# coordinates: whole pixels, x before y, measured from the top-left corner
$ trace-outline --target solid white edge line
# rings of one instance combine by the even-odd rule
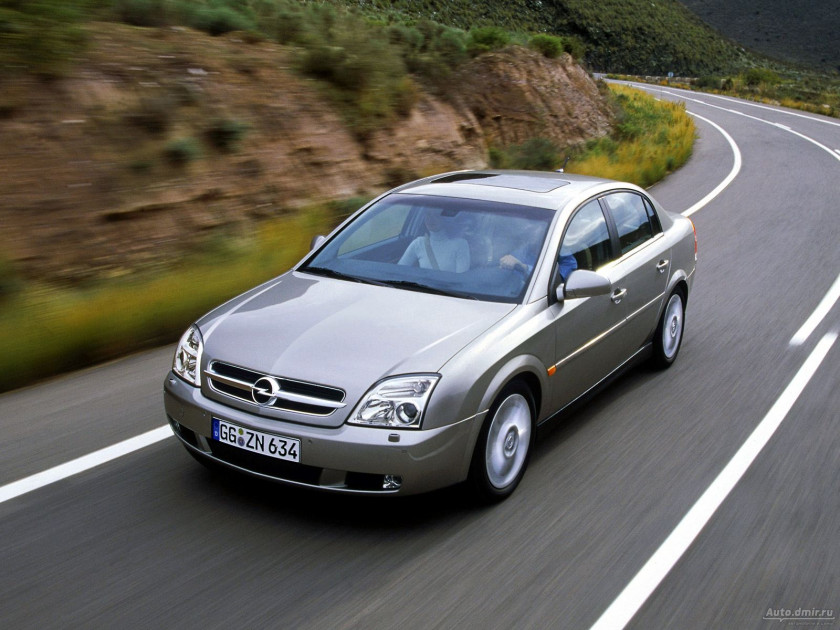
[[[705,106],[720,110],[729,112],[782,130],[797,136],[813,144],[823,150],[836,159],[840,159],[831,149],[818,141],[810,137],[796,131],[785,125],[750,115],[738,110],[729,108],[721,107],[698,99],[680,95],[675,93],[660,89],[659,94],[665,94],[687,101],[691,101]],[[641,86],[633,86],[641,88]]]
[[[716,123],[704,117],[692,112],[686,112],[691,115],[709,124],[722,134],[731,147],[734,161],[732,169],[725,179],[719,183],[717,187],[699,201],[681,213],[684,216],[688,217],[704,207],[721,193],[738,175],[742,165],[742,157],[738,146],[732,137],[720,126]]]
[[[591,628],[591,630],[619,630],[625,627],[689,547],[773,435],[822,363],[838,336],[836,332],[826,334],[804,363],[763,419],[721,472],[657,550]]]
[[[0,487],[0,504],[7,501],[45,486],[93,468],[165,439],[173,434],[168,424],[160,427],[60,465]]]
[[[789,343],[791,345],[798,346],[803,344],[828,314],[833,306],[840,298],[840,274],[813,312],[791,339]]]
[[[720,99],[738,104],[766,110],[781,114],[802,118],[810,121],[835,126],[840,126],[840,121],[832,120],[827,115],[820,115],[820,117],[786,109],[778,107],[773,107],[743,99],[736,99],[706,92],[699,92],[705,96]],[[697,94],[697,92],[688,91],[693,94]]]

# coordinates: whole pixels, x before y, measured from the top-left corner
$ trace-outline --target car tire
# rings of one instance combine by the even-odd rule
[[[685,294],[683,289],[677,288],[670,296],[664,309],[653,338],[653,351],[652,364],[659,369],[665,369],[674,363],[680,350],[685,324]]]
[[[532,392],[523,382],[513,382],[505,387],[492,404],[479,436],[473,455],[470,472],[470,482],[476,497],[483,503],[494,503],[505,499],[513,493],[524,475],[535,440],[535,406]]]

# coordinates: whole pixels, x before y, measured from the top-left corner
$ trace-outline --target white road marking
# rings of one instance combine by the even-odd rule
[[[840,299],[840,274],[812,314],[790,340],[790,345],[802,345],[827,315],[836,302]]]
[[[684,216],[689,217],[690,216],[705,206],[715,198],[733,181],[740,171],[742,164],[742,157],[739,148],[732,137],[720,126],[716,123],[704,117],[692,112],[686,112],[691,115],[709,124],[722,134],[729,144],[733,153],[734,164],[730,172],[725,179],[720,182],[717,187],[699,201],[681,213]]]
[[[765,105],[745,100],[738,100],[733,98],[715,94],[703,93],[706,97],[721,99],[726,101],[738,103],[739,105],[752,107],[800,118],[819,123],[840,127],[840,121],[834,120],[827,117],[819,117],[798,112]]]
[[[590,630],[620,630],[625,627],[689,547],[773,435],[821,364],[837,338],[837,333],[830,333],[824,336],[764,418],[726,466],[648,561],[595,623]]]
[[[160,427],[60,465],[0,487],[0,503],[7,501],[40,488],[93,468],[165,439],[173,435],[168,425]]]
[[[807,135],[800,133],[785,125],[763,119],[743,112],[738,110],[718,106],[696,98],[693,98],[660,89],[659,92],[663,94],[667,94],[673,97],[687,101],[691,101],[705,106],[735,114],[755,121],[775,127],[799,137],[813,144],[823,150],[836,159],[840,160],[840,154]],[[635,84],[633,86],[642,89],[654,90],[655,89]],[[769,110],[780,113],[789,113],[767,107]]]

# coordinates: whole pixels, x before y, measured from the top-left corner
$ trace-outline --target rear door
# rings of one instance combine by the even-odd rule
[[[650,201],[638,192],[620,191],[603,196],[601,200],[614,229],[615,239],[613,243],[617,251],[617,258],[606,273],[614,285],[613,299],[620,298],[626,309],[626,320],[621,341],[622,348],[621,353],[628,359],[649,340],[655,329],[668,281],[671,263],[671,254],[657,216]]]

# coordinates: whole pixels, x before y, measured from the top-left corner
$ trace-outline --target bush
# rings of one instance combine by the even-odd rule
[[[194,13],[189,25],[197,29],[216,36],[235,31],[247,31],[256,29],[255,23],[248,17],[227,6],[202,7]]]
[[[467,50],[470,55],[474,56],[503,48],[509,44],[511,40],[510,34],[501,28],[493,26],[488,26],[470,30],[467,43]]]
[[[556,58],[565,52],[563,39],[562,38],[546,34],[536,34],[529,41],[529,47],[548,58]]]
[[[563,41],[564,51],[570,55],[576,60],[578,61],[584,58],[587,49],[584,41],[577,37],[573,36],[564,36]]]
[[[166,17],[168,12],[166,0],[116,0],[113,9],[117,19],[131,25],[143,27],[157,27],[165,25],[167,22]]]
[[[706,75],[704,76],[700,76],[694,83],[695,86],[702,89],[721,89],[723,81],[720,77],[712,75]]]
[[[781,81],[780,76],[774,71],[764,68],[752,68],[744,73],[743,77],[744,85],[751,87],[756,87],[762,84],[771,85],[778,85]]]
[[[466,34],[461,30],[444,26],[424,19],[415,26],[408,26],[404,24],[396,24],[391,26],[388,31],[390,43],[400,51],[407,70],[421,76],[426,82],[439,87],[450,77],[455,69],[468,58],[466,50]]]
[[[164,150],[164,154],[170,163],[177,166],[183,166],[199,158],[201,154],[201,150],[197,141],[194,138],[188,137],[173,140],[167,144]]]
[[[245,123],[230,119],[225,118],[212,121],[205,133],[210,144],[221,151],[226,152],[231,152],[237,149],[239,143],[247,131],[248,125]]]

